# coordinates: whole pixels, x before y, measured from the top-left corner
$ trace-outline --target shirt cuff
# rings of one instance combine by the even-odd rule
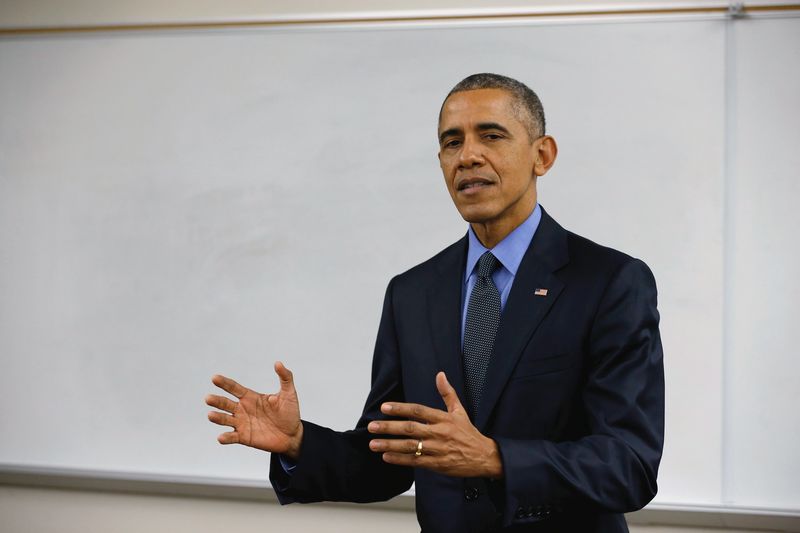
[[[279,460],[282,467],[286,474],[291,475],[297,466],[297,463],[282,454],[279,454]]]

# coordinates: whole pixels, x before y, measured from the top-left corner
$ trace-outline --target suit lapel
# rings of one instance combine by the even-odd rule
[[[431,326],[431,335],[440,369],[444,372],[463,403],[465,397],[463,369],[461,350],[461,315],[463,280],[467,248],[467,238],[466,236],[447,251],[438,266],[437,278],[428,292],[428,302],[429,322]]]
[[[475,425],[480,430],[485,429],[491,413],[527,343],[562,291],[564,284],[552,273],[568,262],[567,243],[567,233],[542,209],[542,218],[533,239],[520,264],[502,315],[484,385]],[[546,295],[537,294],[537,289],[546,289]]]

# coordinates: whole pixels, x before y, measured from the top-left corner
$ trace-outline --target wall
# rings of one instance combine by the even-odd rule
[[[180,497],[164,497],[128,494],[107,494],[83,491],[0,486],[0,514],[3,518],[0,530],[4,533],[138,533],[144,531],[169,531],[173,533],[218,533],[222,531],[306,531],[318,533],[406,533],[419,530],[412,510],[393,510],[371,507],[367,508],[341,504],[297,505],[282,507],[275,503]],[[630,524],[631,533],[710,533],[721,530],[708,528]],[[772,530],[742,529],[725,529],[730,533],[765,533]]]
[[[797,79],[774,50],[786,51],[789,58],[797,57],[794,21],[751,20],[738,22],[735,32],[717,32],[714,47],[704,49],[710,56],[719,55],[723,37],[728,50],[736,50],[743,62],[720,64],[700,76],[733,82],[736,90],[715,102],[710,98],[706,118],[727,117],[728,136],[707,137],[705,149],[725,154],[697,181],[697,188],[707,188],[717,195],[706,207],[715,214],[697,225],[714,236],[700,239],[691,225],[682,233],[704,250],[712,250],[710,263],[678,265],[686,272],[708,267],[721,274],[717,280],[693,277],[696,286],[682,285],[688,296],[709,305],[712,301],[698,296],[703,290],[731,304],[721,313],[717,303],[708,306],[703,328],[710,324],[708,350],[675,350],[681,341],[676,334],[671,344],[673,360],[703,355],[703,372],[692,372],[692,365],[671,367],[671,376],[690,388],[672,388],[670,424],[672,436],[665,469],[668,495],[671,475],[679,479],[670,457],[692,458],[684,465],[687,471],[710,472],[703,482],[686,487],[691,497],[714,500],[717,490],[723,503],[747,502],[752,505],[792,507],[796,502],[788,470],[795,467],[781,432],[796,434],[797,430],[777,406],[797,404],[797,395],[790,381],[793,352],[787,348],[792,326],[779,320],[792,315],[798,287],[789,274],[796,270],[797,251],[789,245],[796,218],[788,200],[796,196],[796,182],[785,169],[796,168],[790,117],[799,115],[790,95],[797,93]],[[132,12],[123,4],[74,4],[68,12],[52,4],[3,2],[0,17],[3,26],[65,24],[123,23],[181,20],[204,20],[317,13],[318,4],[273,4],[269,14],[252,4],[238,4],[225,13],[217,11],[218,2],[204,6],[173,4],[170,11],[143,8],[141,3]],[[594,189],[570,190],[569,183],[545,187],[555,206],[578,226],[587,223],[567,200],[583,194],[589,206]],[[613,221],[601,221],[590,228],[606,242],[618,239],[638,247],[636,233],[621,234]],[[685,332],[699,322],[684,314],[668,313],[665,321],[676,320],[668,331]],[[785,498],[779,502],[764,496],[777,479],[790,481],[778,492]],[[365,10],[371,6],[355,3],[339,5],[339,14]],[[785,311],[776,316],[768,310],[778,294]],[[708,432],[701,447],[685,436],[701,431]],[[24,492],[29,501],[47,498],[46,491]],[[577,147],[592,149],[590,139],[574,138]],[[708,412],[708,416],[692,418],[673,413]],[[770,153],[767,166],[752,153]],[[26,199],[9,189],[18,207]],[[658,266],[662,252],[655,248],[651,252]],[[664,269],[674,268],[677,281],[681,270],[664,262]],[[735,127],[734,118],[753,127]],[[97,494],[85,493],[82,501],[92,500]],[[676,136],[668,145],[675,148],[680,144]],[[712,395],[702,398],[701,390],[712,390]],[[679,288],[679,283],[668,282],[665,287]],[[672,494],[687,494],[673,486]],[[476,2],[458,7],[480,7]],[[508,3],[508,7],[520,7],[522,3]],[[667,290],[667,301],[676,294]],[[442,4],[436,7],[451,8],[453,4]],[[689,300],[674,299],[676,305]],[[723,457],[715,461],[721,447]]]

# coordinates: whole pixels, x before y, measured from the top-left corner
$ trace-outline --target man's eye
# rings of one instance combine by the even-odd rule
[[[502,136],[498,134],[494,133],[488,133],[483,137],[489,140],[497,140],[502,138]]]
[[[460,143],[460,141],[456,140],[455,140],[444,141],[446,142],[442,145],[446,148],[452,148],[457,147]]]

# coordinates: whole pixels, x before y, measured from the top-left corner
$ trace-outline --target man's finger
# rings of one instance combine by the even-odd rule
[[[205,403],[210,406],[230,413],[234,412],[238,404],[228,398],[222,396],[214,395],[207,395],[205,399]]]
[[[381,406],[382,412],[388,415],[395,417],[405,418],[430,423],[434,423],[442,420],[446,417],[443,411],[418,404],[406,403],[392,403],[386,403]]]
[[[293,393],[295,392],[293,380],[293,375],[291,371],[282,364],[284,363],[277,361],[274,366],[274,369],[280,380],[280,388],[282,392]]]
[[[247,393],[248,389],[239,384],[235,381],[222,375],[215,375],[211,378],[213,384],[240,399]]]
[[[417,439],[422,438],[428,438],[431,434],[431,429],[429,425],[410,420],[404,420],[400,421],[372,421],[368,426],[369,433],[405,436],[412,436]]]
[[[423,439],[375,439],[370,442],[369,446],[372,451],[379,452],[390,452],[408,454],[414,455],[419,449],[419,444],[420,440],[423,442],[422,455],[436,455],[436,448],[433,444],[433,441]]]
[[[389,452],[381,454],[383,461],[391,464],[405,466],[428,468],[435,467],[438,463],[439,459],[435,457],[424,455],[420,456],[416,456],[412,454]]]
[[[233,427],[235,427],[235,418],[228,414],[215,411],[208,412],[208,419],[215,424]]]
[[[239,441],[238,433],[235,431],[229,431],[231,432],[226,432],[219,435],[217,439],[220,444],[237,444]]]
[[[455,390],[448,381],[444,372],[439,372],[436,377],[436,386],[447,408],[448,412],[452,413],[457,410],[464,410]]]

